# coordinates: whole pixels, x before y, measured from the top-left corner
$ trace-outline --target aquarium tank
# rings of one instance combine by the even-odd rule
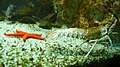
[[[0,67],[108,67],[118,65],[120,65],[120,0],[0,0]]]

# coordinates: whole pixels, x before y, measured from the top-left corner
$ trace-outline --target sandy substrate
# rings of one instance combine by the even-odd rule
[[[112,57],[116,54],[120,55],[120,47],[109,47],[109,45],[102,44],[100,43],[95,45],[93,49],[87,57],[87,58],[85,57],[86,55],[90,50],[94,44],[94,42],[92,43],[85,42],[84,40],[77,38],[68,37],[64,36],[63,37],[59,37],[56,39],[51,40],[47,41],[30,38],[28,39],[24,42],[21,37],[9,37],[4,35],[5,31],[7,33],[15,33],[16,29],[32,33],[41,34],[42,34],[42,37],[46,37],[49,33],[57,29],[51,29],[51,30],[39,28],[36,24],[24,24],[16,22],[17,23],[13,23],[9,21],[1,21],[0,24],[0,67],[2,66],[11,67],[19,67],[17,66],[27,67],[36,66],[34,67],[41,66],[45,67],[62,66],[67,66],[74,65],[80,63],[81,65],[88,64],[91,62],[98,60],[105,59]]]

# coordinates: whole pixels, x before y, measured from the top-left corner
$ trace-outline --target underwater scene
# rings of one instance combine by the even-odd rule
[[[0,0],[0,67],[108,67],[118,65],[120,65],[120,0]]]

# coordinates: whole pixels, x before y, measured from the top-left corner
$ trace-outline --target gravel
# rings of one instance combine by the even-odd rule
[[[83,57],[87,54],[94,43],[90,43],[82,39],[69,37],[65,36],[61,36],[56,39],[46,40],[48,41],[42,40],[41,40],[30,38],[28,39],[24,42],[21,37],[9,37],[4,35],[5,31],[7,33],[15,33],[16,29],[32,33],[41,34],[42,34],[42,37],[46,37],[48,35],[52,32],[60,29],[55,28],[49,29],[44,29],[40,28],[37,24],[28,24],[18,23],[20,22],[13,23],[10,21],[1,21],[0,24],[0,66],[11,67],[31,67],[43,66],[44,67],[62,66],[68,66],[77,64],[78,62],[82,64],[85,64],[84,61],[87,60],[86,63],[91,62],[96,60],[93,58],[97,58],[97,60],[100,60],[101,57],[105,59],[111,57],[115,54],[118,54],[120,50],[119,47],[113,47],[111,48],[107,46],[109,45],[102,44],[100,43],[95,45],[95,46],[92,52],[91,50],[90,56],[89,54],[87,59]],[[109,52],[109,54],[111,55],[107,56]]]

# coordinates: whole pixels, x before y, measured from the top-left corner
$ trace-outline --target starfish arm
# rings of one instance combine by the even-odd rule
[[[29,32],[25,32],[20,30],[16,30],[16,33],[25,33],[25,34]],[[33,35],[42,36],[42,34],[41,34],[35,34]],[[32,32],[31,34],[33,34]]]
[[[37,39],[44,40],[46,38],[41,38],[41,36],[38,36],[34,34],[28,34],[28,37]]]
[[[28,34],[26,34],[22,37],[23,41],[26,41],[27,37],[28,39]]]
[[[9,34],[4,33],[4,35],[9,36],[23,36],[24,34],[25,33],[21,33]]]
[[[45,38],[38,38],[41,40],[45,40]]]
[[[26,33],[28,32],[24,32],[20,30],[16,30],[16,33]]]
[[[33,34],[40,37],[43,35],[41,34]]]

